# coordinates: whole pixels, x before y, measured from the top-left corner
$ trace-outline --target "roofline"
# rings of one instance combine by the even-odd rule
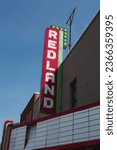
[[[98,106],[100,106],[100,100],[95,101],[97,102],[86,104],[88,105],[80,106],[82,107],[75,108],[61,112],[51,115],[40,118],[34,120],[28,121],[30,122],[21,123],[17,125],[13,125],[12,128],[12,129],[20,127],[27,125],[32,125],[38,122],[44,121],[50,119],[51,119],[62,116],[63,115],[65,115],[79,111],[91,108]]]
[[[96,19],[97,17],[100,13],[100,9],[99,9],[95,16],[93,18],[91,22],[89,23],[80,37],[76,42],[71,48],[70,51],[66,57],[63,61],[62,64],[63,64],[72,52],[75,47],[81,40],[84,36],[90,27]]]
[[[34,103],[33,97],[35,96],[33,95],[40,95],[40,93],[38,92],[34,92],[34,93],[28,102],[28,103],[25,107],[20,115],[21,117],[22,115],[26,110],[26,109],[28,106],[28,104],[29,106],[31,102]]]

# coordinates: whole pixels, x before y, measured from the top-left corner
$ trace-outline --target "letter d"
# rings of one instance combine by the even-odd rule
[[[51,59],[55,59],[56,57],[56,53],[54,51],[50,50],[48,50],[47,54],[47,58]]]
[[[46,97],[44,99],[44,108],[53,108],[54,103],[53,100],[53,99]]]

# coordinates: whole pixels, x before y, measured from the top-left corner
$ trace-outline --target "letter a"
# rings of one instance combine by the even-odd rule
[[[45,80],[47,83],[50,79],[51,80],[53,84],[55,81],[55,75],[52,73],[51,72],[47,72],[45,76]]]

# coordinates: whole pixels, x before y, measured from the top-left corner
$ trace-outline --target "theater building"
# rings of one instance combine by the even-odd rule
[[[62,85],[60,85],[61,100],[60,103],[59,111],[55,113],[47,114],[40,110],[40,94],[37,92],[34,93],[29,102],[23,111],[20,116],[20,123],[16,125],[12,124],[9,128],[9,133],[5,141],[5,131],[3,135],[2,149],[13,150],[100,150],[100,88],[100,12],[98,12],[86,29],[80,38],[75,44],[72,48],[67,56],[61,64],[62,68]]]

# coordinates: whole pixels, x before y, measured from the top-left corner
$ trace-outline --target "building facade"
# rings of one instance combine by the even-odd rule
[[[78,41],[76,43],[64,61],[62,65],[63,69],[62,80],[62,111],[68,110],[75,107],[78,107],[92,103],[100,100],[100,16],[99,11],[97,14]]]
[[[21,114],[20,124],[16,125],[13,124],[9,129],[10,131],[9,137],[6,145],[6,149],[11,150],[72,150],[99,150],[100,148],[100,103],[99,104],[100,98],[100,15],[99,11],[95,17],[89,25],[84,32],[81,37],[72,48],[68,55],[65,59],[62,64],[62,80],[61,97],[62,95],[61,104],[61,112],[49,115],[48,114],[40,113],[40,97],[39,93],[34,93],[24,110]]]

